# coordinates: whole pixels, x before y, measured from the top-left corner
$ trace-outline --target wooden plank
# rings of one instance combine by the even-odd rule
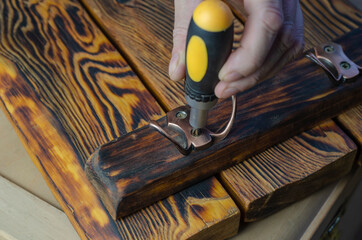
[[[210,235],[228,237],[236,234],[237,232],[240,219],[240,214],[236,206],[215,178],[210,178],[197,185],[156,204],[122,220],[118,223],[125,238],[129,238],[141,236],[145,239],[155,239],[163,237],[170,239],[174,239],[174,235],[180,236],[180,239],[188,236],[192,236],[198,239],[213,239]],[[40,174],[30,160],[14,131],[5,117],[0,111],[0,175],[7,176],[24,186],[35,195],[43,199],[60,208],[59,203],[57,203]],[[23,216],[18,215],[23,212],[23,206],[32,213],[26,214],[39,218],[36,223],[44,219],[41,211],[37,217],[38,208],[27,208],[33,204],[27,202],[25,198],[18,198],[25,203],[20,206],[14,206],[14,211],[20,211],[13,219],[22,223]],[[65,233],[74,232],[73,228],[66,230],[61,227],[69,221],[64,217],[59,225],[59,229],[63,229]],[[9,230],[0,224],[1,228],[9,235]],[[50,232],[55,232],[48,228],[52,226],[50,222],[48,227],[43,227]],[[0,213],[3,206],[7,212],[7,206],[0,204]],[[31,229],[27,229],[27,233],[40,234],[38,233],[33,233]],[[32,228],[35,232],[41,225]],[[1,194],[9,194],[2,189]],[[152,219],[146,216],[154,216]],[[68,235],[62,234],[62,238]],[[154,224],[158,226],[153,229]],[[6,240],[10,237],[6,235]],[[23,236],[18,239],[26,238]],[[0,240],[2,236],[0,231]]]
[[[242,160],[304,130],[314,126],[322,121],[338,114],[348,108],[358,104],[362,101],[362,97],[359,93],[362,89],[361,76],[356,77],[356,81],[336,87],[330,80],[326,74],[308,59],[304,58],[287,66],[276,77],[263,82],[256,88],[251,89],[238,95],[238,110],[235,123],[232,130],[227,138],[203,151],[198,151],[186,156],[180,154],[173,144],[153,129],[146,127],[135,131],[100,147],[87,162],[87,173],[95,186],[107,208],[113,216],[124,216],[136,210],[184,188]],[[337,42],[343,43],[343,47],[349,56],[358,63],[362,63],[362,49],[354,47],[359,44],[362,33],[362,29],[357,29],[341,38]],[[210,118],[211,126],[217,128],[224,125],[229,116],[227,102],[216,106],[211,115],[217,115],[219,118]],[[164,119],[159,121],[161,125],[165,123]]]
[[[324,186],[335,181],[350,172],[356,156],[357,147],[348,137],[333,121],[329,120],[321,125],[296,136],[257,155],[237,165],[222,172],[220,175],[223,185],[228,189],[237,203],[243,211],[243,220],[246,222],[254,221],[264,217],[296,201],[309,195]],[[289,186],[293,183],[293,187]]]
[[[218,181],[214,177],[199,183],[190,188],[175,194],[162,201],[148,207],[136,213],[119,220],[117,225],[120,227],[121,239],[224,239],[235,235],[238,231],[240,219],[240,212],[231,198]]]
[[[347,1],[341,0],[300,0],[300,2],[303,13],[305,29],[305,49],[310,49],[312,47],[343,35],[362,25],[362,19],[361,12]],[[244,23],[247,15],[242,5],[239,0],[227,0],[237,17]]]
[[[305,15],[306,35],[306,49],[314,45],[338,36],[355,28],[361,23],[360,13],[345,2],[341,1],[320,1],[316,4],[306,1],[302,1],[302,7]],[[142,38],[142,33],[136,31],[130,35],[125,28],[119,26],[125,24],[125,19],[128,18],[138,11],[143,13],[147,11],[145,5],[135,1],[131,3],[126,3],[118,5],[113,2],[103,5],[100,1],[88,0],[84,0],[85,5],[88,6],[88,10],[94,15],[120,48],[126,51],[132,50],[131,44],[136,44],[138,43],[124,41],[127,37],[132,38],[136,33],[137,39]],[[158,20],[148,16],[147,23],[137,18],[133,17],[134,21],[139,21],[144,26],[150,23],[154,29],[159,28],[156,30],[151,30],[149,34],[160,40],[157,41],[166,42],[162,45],[170,44],[163,38],[164,32],[159,29],[165,29],[157,24],[152,24]],[[323,13],[324,22],[328,19],[341,29],[337,30],[332,28],[332,30],[327,26],[322,24],[318,25],[320,22],[320,11],[327,11],[323,9],[328,9],[328,13]],[[169,12],[165,13],[161,13],[157,12],[165,8],[152,9],[157,13],[155,16],[165,16],[172,11],[172,6],[166,6]],[[149,55],[143,50],[141,54],[145,58],[140,60],[145,64],[151,61]],[[122,7],[122,16],[117,15],[110,9],[116,9]],[[167,64],[163,63],[165,67],[164,74],[168,73],[166,68]],[[240,16],[242,16],[240,11],[234,11]],[[316,29],[323,28],[321,32],[316,31]],[[171,30],[167,29],[169,38]],[[163,5],[162,1],[156,4]],[[140,64],[136,60],[135,65]],[[164,102],[166,105],[171,103]],[[168,27],[172,24],[166,24]],[[133,53],[134,56],[139,53]],[[154,3],[146,3],[151,5]],[[169,21],[168,18],[165,22]]]
[[[348,180],[349,181],[341,181],[335,186],[334,190],[325,202],[320,208],[318,212],[307,228],[301,239],[319,239],[330,223],[330,219],[335,215],[341,205],[346,202],[360,181],[361,181],[362,171],[361,163],[362,159],[361,155],[362,137],[361,125],[362,115],[362,105],[360,105],[338,116],[336,119],[338,123],[346,133],[348,133],[352,138],[359,148],[357,161],[357,165]]]
[[[309,48],[318,44],[334,39],[347,33],[354,29],[359,28],[362,24],[362,16],[360,11],[349,3],[349,1],[337,0],[320,0],[316,1],[312,0],[302,0],[300,1],[303,13],[305,26],[306,26],[305,31],[306,47]]]
[[[50,205],[0,176],[0,239],[27,239],[48,240],[79,239],[72,226],[63,212]]]
[[[247,240],[251,239],[256,240],[302,239],[313,239],[310,230],[311,227],[319,229],[320,224],[313,220],[317,218],[321,220],[325,219],[327,222],[331,220],[327,209],[323,209],[325,205],[328,203],[330,212],[333,218],[334,214],[339,207],[341,203],[338,199],[342,200],[347,198],[343,189],[350,189],[351,181],[356,175],[352,172],[335,183],[328,185],[315,193],[288,206],[275,213],[260,220],[254,222],[242,223],[241,230],[238,235],[229,240]],[[322,208],[324,213],[321,212]]]
[[[142,78],[160,102],[168,111],[185,104],[183,82],[174,82],[169,79],[168,74],[168,66],[172,48],[172,39],[174,8],[173,1],[161,0],[152,0],[142,1],[138,0],[130,1],[96,0],[81,0],[91,14],[107,33],[122,52],[132,64],[133,67]],[[235,42],[234,46],[239,45],[243,27],[239,21],[234,20]]]
[[[332,189],[337,188],[348,188],[352,185],[349,181],[350,176],[342,178],[338,183],[333,184],[294,204],[262,220],[255,222],[242,225],[242,231],[232,240],[253,239],[265,239],[265,236],[269,236],[272,239],[295,239],[302,236],[308,226],[318,228],[321,222],[316,222],[312,219],[316,218],[320,221],[326,216],[317,214],[320,209],[324,206],[324,202],[329,202],[328,206],[334,206],[335,201],[328,200],[331,198],[335,199],[334,194],[338,193],[339,197],[347,198],[347,195],[342,192]],[[5,155],[12,159],[17,158],[19,154],[18,151],[23,148],[15,133],[6,127],[10,125],[5,117],[2,117],[2,113],[0,110],[0,140],[3,132],[8,140],[7,149],[14,149],[14,155]],[[40,174],[32,164],[25,163],[32,160],[27,156],[22,156],[25,154],[21,154],[19,161],[16,160],[18,168],[27,173],[22,175],[30,175],[38,179],[29,189],[33,192],[37,193],[38,188],[43,188],[38,184],[42,179],[42,177],[36,177],[33,175]],[[333,212],[331,208],[323,210],[325,212]],[[14,180],[20,177],[21,181],[24,176],[14,176]],[[0,240],[13,240],[10,238],[2,239],[0,233]],[[20,164],[24,164],[24,169],[20,169]],[[338,205],[332,208],[338,209]],[[13,134],[17,138],[12,138]],[[2,143],[0,143],[0,148],[2,147]],[[3,164],[1,168],[5,168]],[[48,191],[51,196],[50,189]],[[65,217],[64,221],[68,221]],[[261,233],[260,229],[264,229]],[[26,179],[20,182],[23,183]],[[2,160],[0,156],[0,162]]]
[[[65,132],[70,142],[77,151],[81,159],[85,160],[93,150],[101,144],[117,137],[131,130],[144,125],[150,119],[157,119],[163,115],[163,111],[129,67],[121,56],[97,27],[78,3],[70,1],[58,3],[51,1],[46,3],[30,2],[5,1],[1,5],[3,16],[1,24],[1,40],[2,72],[12,72],[11,78],[16,75],[16,67],[25,76],[30,89],[49,111],[51,115],[61,123],[63,132]],[[24,19],[25,28],[15,23]],[[44,27],[35,24],[41,24],[46,23]],[[17,64],[14,68],[12,63]]]
[[[80,135],[85,132],[81,125],[74,125],[76,120],[60,121],[64,118],[79,111],[76,106],[71,108],[61,101],[61,97],[68,97],[70,104],[76,96],[82,93],[82,88],[74,89],[80,79],[74,77],[69,68],[70,78],[64,76],[68,71],[61,71],[71,63],[56,59],[34,65],[34,71],[28,64],[41,60],[47,55],[33,56],[41,46],[48,46],[49,52],[57,52],[57,46],[64,44],[64,51],[73,49],[63,41],[70,41],[72,36],[77,36],[77,29],[70,28],[74,23],[67,13],[66,9],[85,14],[78,6],[68,2],[54,2],[48,1],[41,4],[25,5],[21,2],[8,2],[2,1],[0,7],[1,17],[2,42],[1,40],[0,95],[2,108],[9,118],[35,164],[42,174],[56,198],[69,218],[81,238],[102,238],[115,239],[119,238],[118,230],[107,214],[92,187],[86,180],[81,163],[83,162],[82,153],[90,150],[91,144],[83,148],[84,144],[72,144],[72,140],[79,141],[79,138],[74,138],[74,132],[70,131],[70,137],[65,130],[72,130],[78,126]],[[29,19],[27,28],[15,24],[14,15],[21,19]],[[86,29],[95,27],[88,17],[80,18],[85,20],[82,26]],[[92,131],[99,135],[90,140],[96,145],[97,139],[104,137],[103,131]],[[101,37],[97,42],[111,48],[106,39]],[[38,28],[30,21],[32,17],[34,22],[41,24],[48,23],[44,28]],[[51,33],[42,38],[42,29],[48,29]],[[34,36],[40,36],[31,41],[25,41],[27,35]],[[61,83],[64,85],[52,91],[51,86]],[[57,91],[66,90],[68,86],[72,92],[62,94]],[[59,105],[52,108],[51,102],[41,102],[54,100]],[[89,53],[90,57],[96,54],[98,49],[95,45],[93,53]],[[48,39],[48,44],[41,43],[38,39]],[[75,39],[90,41],[81,35]],[[65,30],[74,31],[73,35],[66,32],[58,33]],[[85,42],[84,46],[88,46],[92,49],[92,44]],[[58,45],[51,46],[50,43],[59,41]],[[89,123],[93,124],[99,122],[89,119]],[[18,37],[10,42],[6,38]],[[65,28],[63,21],[70,21]],[[27,43],[16,47],[15,43]],[[45,73],[50,70],[54,71],[51,75]],[[54,13],[49,16],[40,13]],[[85,54],[89,51],[78,49]],[[26,46],[32,50],[28,54]],[[55,64],[52,68],[46,63]],[[44,68],[44,75],[39,71]],[[52,93],[57,95],[51,99]],[[70,128],[66,125],[74,123]],[[87,136],[84,142],[88,145],[90,141],[86,142]],[[62,110],[69,114],[63,115]],[[55,20],[61,25],[55,25]],[[58,78],[55,72],[59,71]],[[6,34],[5,30],[12,34]],[[72,59],[69,55],[66,59]],[[79,145],[80,151],[76,150]],[[86,117],[87,113],[82,115]]]
[[[361,12],[346,1],[336,0],[331,1],[327,0],[309,1],[311,0],[302,0],[300,1],[304,17],[305,31],[305,40],[306,44],[305,48],[308,49],[318,44],[328,41],[344,34],[356,28],[362,24],[362,16]],[[246,17],[245,19],[246,14],[240,6],[240,2],[233,0],[228,0],[237,16],[245,23]],[[238,172],[239,173],[235,173],[229,178],[233,178],[237,182],[241,182],[246,177],[245,174]],[[234,197],[236,202],[247,202],[251,200],[241,195],[237,195],[241,198]],[[247,168],[250,172],[257,172],[258,168],[253,165],[248,165]],[[247,215],[250,214],[250,209],[248,207],[240,209]],[[266,192],[260,193],[261,199],[254,199],[254,202],[263,201],[262,194],[269,195]],[[261,189],[266,189],[270,184],[267,180],[265,185]],[[230,191],[235,192],[240,191],[239,187]],[[277,165],[275,168],[271,167],[272,171],[278,171]],[[270,157],[270,162],[277,160]],[[288,187],[293,190],[291,182]],[[252,188],[244,191],[253,191]],[[263,217],[261,212],[259,216],[259,217]],[[240,166],[246,167],[242,163]],[[263,163],[261,166],[266,167]],[[226,172],[222,173],[226,176]],[[295,187],[299,187],[297,183]]]
[[[362,148],[362,105],[360,105],[342,114],[337,117],[337,121],[341,124],[344,130],[349,133],[352,138],[353,138],[360,148]]]
[[[198,186],[181,193],[183,197],[171,197],[150,207],[126,220],[114,222],[110,217],[86,178],[83,169],[83,163],[89,155],[97,146],[144,124],[151,119],[156,119],[165,113],[131,70],[119,53],[97,27],[78,2],[69,0],[65,1],[0,1],[0,103],[1,107],[13,125],[29,154],[47,182],[53,193],[82,239],[118,239],[123,238],[138,239],[139,233],[154,238],[171,234],[180,239],[191,237],[203,238],[214,232],[225,238],[235,234],[239,224],[239,213],[236,206],[219,183],[214,179],[210,179]]]

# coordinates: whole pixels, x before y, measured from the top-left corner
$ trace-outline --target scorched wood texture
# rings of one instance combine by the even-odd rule
[[[339,0],[300,0],[300,3],[303,13],[305,29],[305,44],[306,49],[310,49],[312,47],[324,42],[329,41],[345,34],[354,29],[358,28],[362,23],[362,19],[361,12],[347,1]],[[231,5],[237,17],[238,17],[244,24],[248,16],[238,0],[228,0],[227,2]]]
[[[13,125],[36,165],[41,172],[80,236],[84,239],[132,239],[147,238],[154,239],[193,238],[197,239],[226,238],[236,233],[238,226],[239,213],[235,205],[222,187],[215,178],[211,178],[118,221],[112,220],[85,177],[83,164],[91,152],[101,144],[132,130],[142,126],[150,119],[157,119],[165,114],[158,104],[124,60],[77,1],[4,1],[0,1],[0,87],[1,107]],[[148,39],[138,46],[137,51],[124,49],[122,53],[159,100],[166,110],[183,103],[183,90],[181,85],[166,81],[165,96],[155,94],[158,87],[152,88],[148,81],[147,70],[154,77],[167,81],[167,67],[170,54],[171,42],[173,9],[171,1],[144,1],[138,5],[133,1],[113,1],[112,5],[100,4],[113,7],[108,14],[117,17],[120,13],[131,17],[122,18],[128,25],[114,20],[110,30],[104,27],[103,32],[118,34],[117,25],[125,26],[124,33],[131,35],[131,40],[138,41],[137,33],[146,34]],[[349,7],[342,1],[334,1],[311,2],[302,6],[315,9],[309,15],[316,20],[310,22],[324,31],[307,35],[307,44],[310,38],[327,39],[344,33],[355,27],[359,19],[356,9]],[[138,65],[132,59],[139,56],[132,56],[126,52],[136,54],[143,51],[152,53],[140,60]],[[237,22],[235,46],[240,38],[243,26]],[[319,26],[322,12],[323,21],[337,23],[338,27],[329,28],[329,24]],[[88,8],[94,16],[100,13],[100,21],[107,18],[96,8]],[[130,11],[119,7],[124,3],[134,9]],[[180,96],[166,96],[172,91],[176,92]],[[113,37],[113,43],[122,49]]]
[[[356,145],[333,121],[329,120],[319,126],[300,134],[224,171],[220,175],[223,184],[227,188],[243,211],[243,220],[247,222],[254,221],[264,217],[304,197],[309,195],[315,191],[349,173],[354,162],[357,150]]]
[[[362,105],[360,105],[342,114],[337,117],[338,122],[342,125],[346,132],[348,132],[350,135],[361,148],[362,146]]]
[[[195,152],[187,156],[182,155],[171,142],[152,128],[146,127],[132,132],[116,140],[101,146],[89,159],[86,167],[87,175],[93,183],[110,213],[114,216],[121,217],[133,212],[205,178],[277,143],[318,124],[323,120],[335,116],[345,110],[359,104],[361,100],[362,81],[360,76],[356,77],[354,82],[336,86],[323,70],[306,58],[302,58],[288,66],[273,78],[263,82],[256,87],[238,95],[238,109],[234,126],[228,137],[222,141],[213,145],[207,150]],[[362,29],[356,29],[338,40],[347,54],[358,64],[362,64],[362,48],[355,48],[362,36]],[[230,114],[227,107],[227,102],[225,101],[214,108],[209,115],[218,117],[210,118],[211,128],[217,129],[225,123]],[[161,124],[166,120],[160,119]]]
[[[132,1],[119,1],[107,0],[103,1],[93,0],[81,0],[100,25],[105,29],[107,33],[114,41],[116,45],[127,57],[131,64],[147,85],[157,97],[160,102],[168,111],[185,104],[183,81],[175,82],[170,80],[168,74],[168,64],[171,56],[173,23],[174,12],[173,1],[161,0],[154,0],[142,1],[138,0]],[[234,47],[238,46],[243,29],[243,25],[238,20],[234,20],[235,43]]]
[[[349,32],[362,24],[362,14],[358,9],[346,1],[336,0],[321,0],[317,1],[301,0],[300,2],[304,17],[305,31],[305,49],[309,49],[316,45],[330,40]],[[287,200],[284,199],[280,201],[280,204],[272,206],[263,206],[268,208],[268,211],[257,211],[251,206],[255,203],[262,202],[266,199],[264,196],[270,196],[270,190],[269,186],[273,186],[273,181],[266,181],[266,180],[256,185],[249,185],[250,189],[243,189],[244,192],[255,192],[252,187],[258,187],[259,191],[255,195],[251,196],[247,194],[233,194],[234,200],[238,203],[249,203],[247,204],[239,204],[244,220],[249,221],[264,217],[269,213],[277,210],[281,208],[283,204],[287,204]],[[221,173],[226,179],[229,172],[232,175],[228,177],[241,184],[240,186],[224,185],[228,188],[230,193],[234,192],[236,193],[241,191],[241,186],[245,187],[243,180],[247,177],[245,172],[232,170],[231,169]],[[354,108],[348,112],[348,118],[345,113],[338,117],[353,122],[349,128],[353,130],[353,137],[359,134],[357,125],[362,125],[357,121],[358,115],[350,113],[358,111]],[[297,180],[288,183],[286,191],[273,191],[277,196],[279,192],[287,194],[295,193],[294,197],[298,196],[302,197],[304,193],[303,188],[300,188],[301,192],[295,192],[300,185]],[[269,172],[279,171],[278,166],[269,164],[279,160],[276,156],[268,154],[268,160],[260,166],[269,169]],[[231,3],[238,18],[245,22],[246,16],[238,1],[230,0],[229,3]],[[238,165],[245,170],[243,171],[258,173],[260,168],[254,164],[248,164],[249,161]],[[302,154],[299,159],[301,165],[309,165],[308,161]],[[264,159],[266,155],[262,154],[254,157]],[[267,151],[276,151],[274,147]],[[268,167],[263,165],[268,163]],[[318,167],[313,170],[317,171]],[[343,130],[347,129],[343,126]]]
[[[239,211],[230,197],[215,178],[210,179],[151,206],[134,215],[120,221],[114,221],[109,215],[85,176],[83,164],[96,147],[133,129],[141,127],[151,119],[159,119],[164,113],[157,102],[147,90],[125,61],[77,1],[17,1],[0,1],[0,89],[1,107],[13,125],[31,157],[82,239],[136,239],[143,238],[164,239],[207,238],[211,235],[226,238],[236,233],[239,223]]]
[[[133,53],[131,58],[136,60],[132,61],[134,67],[142,69],[144,65],[148,67],[153,55],[150,49],[143,49],[140,51],[134,51],[131,46],[137,45],[146,40],[158,39],[157,42],[164,42],[159,46],[164,52],[164,48],[169,49],[162,57],[166,59],[162,62],[168,62],[171,46],[170,40],[172,28],[172,18],[164,17],[165,12],[169,13],[173,12],[172,2],[164,1],[148,1],[146,4],[140,1],[118,2],[109,2],[109,4],[104,4],[97,0],[83,0],[84,4],[95,17],[100,25],[101,25],[119,48]],[[339,0],[327,1],[329,0],[313,1],[302,0],[301,5],[304,15],[306,48],[310,48],[313,46],[332,39],[344,34],[358,27],[362,22],[361,13],[354,7],[344,1]],[[161,100],[166,109],[170,109],[175,107],[174,99],[179,99],[179,95],[170,99],[169,95],[175,94],[174,89],[163,91],[157,95]],[[229,2],[237,16],[243,22],[245,22],[246,16],[239,2],[230,0]],[[157,75],[156,82],[160,79],[164,79],[167,74],[167,65],[157,71],[152,73]],[[137,25],[133,30],[124,27],[126,19],[131,19]],[[244,29],[237,27],[234,47],[239,46],[240,34],[238,33]],[[146,74],[144,78],[146,82],[154,83],[155,79]],[[157,23],[159,20],[157,15],[161,15],[164,22],[160,27]],[[147,38],[142,29],[147,29]],[[156,14],[148,13],[151,8]],[[141,20],[147,16],[147,21]],[[117,13],[122,11],[122,15]],[[165,84],[174,84],[166,82]]]

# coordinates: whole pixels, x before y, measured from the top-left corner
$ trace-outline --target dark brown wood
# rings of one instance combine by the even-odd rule
[[[362,24],[362,13],[356,8],[351,5],[349,1],[337,0],[301,0],[300,3],[304,14],[305,34],[305,48],[308,49],[317,44],[328,41],[344,34],[356,28]],[[273,194],[269,194],[268,186],[273,184],[273,180],[266,180],[259,183],[258,189],[260,189],[259,195],[260,199],[255,198],[251,200],[248,195],[242,194],[234,194],[233,199],[238,203],[249,203],[247,204],[239,204],[240,209],[244,214],[245,218],[250,220],[254,217],[261,218],[272,211],[275,211],[283,207],[283,204],[272,206],[272,200],[269,205],[261,208],[258,214],[254,208],[249,208],[249,204],[265,201],[264,195],[268,196],[271,195],[273,199],[278,193],[283,192],[282,189],[276,188]],[[269,169],[269,173],[279,171],[278,166],[268,164],[279,160],[272,155],[267,155],[268,161],[264,162],[260,165],[251,164],[247,165],[239,164],[250,172],[258,173],[260,168],[265,169]],[[288,183],[287,191],[296,193],[296,195],[289,195],[285,198],[280,197],[280,202],[287,202],[293,197],[296,201],[298,196],[302,197],[308,189],[305,190],[300,187],[299,182],[296,180]],[[357,112],[353,109],[348,113],[352,115],[345,120],[351,123],[347,124],[340,122],[346,132],[350,133],[352,128],[353,134],[349,135],[354,140],[356,140],[355,136],[359,134],[356,125],[360,124],[356,115],[350,112]],[[242,8],[240,6],[240,1],[229,0],[238,18],[245,22],[246,18]],[[230,178],[245,188],[244,180],[247,176],[241,171],[234,172]],[[240,191],[240,187],[235,185],[235,188],[231,185],[223,183],[228,189],[230,193]],[[299,165],[309,165],[308,161],[301,155],[299,160],[306,162]],[[253,192],[254,185],[249,185],[250,189],[245,189],[242,191]],[[262,158],[266,156],[263,152],[253,158]],[[227,177],[226,172],[231,173],[227,169],[223,174]],[[268,208],[268,211],[262,211],[263,208]],[[297,192],[300,188],[300,193]],[[359,155],[361,160],[361,153]]]
[[[171,55],[174,10],[173,1],[157,0],[149,0],[145,1],[137,0],[127,1],[101,0],[81,0],[98,23],[102,26],[113,41],[126,57],[138,74],[164,107],[168,111],[185,104],[183,81],[175,82],[170,80],[168,74],[168,66]],[[235,42],[234,46],[238,46],[242,34],[243,26],[238,19],[234,21]]]
[[[169,141],[151,128],[145,127],[130,133],[121,138],[101,146],[91,157],[87,163],[86,171],[112,216],[124,216],[182,189],[250,156],[309,128],[324,120],[335,116],[339,113],[360,103],[362,99],[360,92],[362,88],[361,76],[357,77],[355,82],[338,86],[334,85],[325,72],[307,59],[303,58],[289,65],[275,77],[262,83],[256,88],[251,89],[238,95],[238,110],[235,123],[232,130],[227,138],[206,150],[197,152],[184,157]],[[355,48],[359,43],[362,36],[362,29],[357,29],[341,38],[336,42],[343,43],[344,51],[358,64],[362,64],[362,48]],[[210,118],[211,128],[220,128],[226,121],[229,116],[230,102],[225,101],[214,108],[210,115],[217,114],[218,118]]]
[[[156,45],[163,50],[164,47],[171,49],[170,43],[171,31],[170,27],[172,23],[169,18],[165,17],[165,8],[169,14],[173,11],[172,3],[159,1],[155,4],[152,0],[142,4],[138,1],[117,3],[113,1],[103,5],[103,1],[95,0],[83,0],[83,2],[116,44],[120,48],[127,52],[132,52],[131,58],[138,58],[138,60],[132,62],[135,67],[145,71],[142,66],[148,66],[150,62],[159,61],[163,61],[164,65],[160,65],[161,69],[151,73],[158,75],[155,80],[164,79],[167,81],[167,68],[169,55],[165,54],[166,61],[155,59],[151,60],[153,56],[149,49],[140,49],[136,52],[132,48],[139,45],[144,39],[144,31],[138,27],[131,30],[125,26],[124,20],[131,18],[141,26],[153,30],[148,30],[147,39],[157,39],[157,42],[163,42],[163,44]],[[342,0],[331,0],[310,1],[302,0],[301,3],[304,14],[305,21],[306,43],[306,48],[341,35],[360,25],[362,20],[360,12]],[[168,109],[176,106],[174,100],[180,98],[177,96],[173,98],[169,96],[175,94],[173,89],[166,88],[161,91],[155,90],[163,105]],[[245,21],[245,16],[242,12],[239,5],[234,11],[241,20]],[[160,26],[157,22],[158,16],[162,16],[165,24]],[[155,81],[147,75],[142,75],[146,82]],[[234,40],[237,47],[240,34],[238,34],[238,39]],[[138,21],[146,16],[148,21]],[[157,8],[149,8],[148,4],[155,6],[157,5]],[[149,9],[151,9],[155,14],[151,14]],[[130,38],[135,41],[126,41]],[[241,32],[242,28],[235,32]],[[166,81],[165,84],[171,84]],[[230,0],[231,3],[236,1]],[[155,85],[157,88],[157,81]]]
[[[338,116],[337,119],[338,121],[342,126],[345,131],[350,134],[350,135],[355,141],[359,146],[361,149],[362,147],[362,105],[360,105]]]
[[[349,134],[349,135],[354,141],[358,146],[359,148],[357,160],[357,164],[358,164],[360,168],[362,165],[362,105],[360,105],[338,116],[336,120],[345,132]]]
[[[240,212],[233,201],[217,179],[213,177],[175,194],[161,201],[131,215],[117,221],[122,239],[203,239],[207,240],[212,239],[225,239],[237,234],[240,220]]]
[[[347,1],[343,0],[300,0],[300,3],[303,13],[305,29],[305,49],[308,49],[321,43],[334,39],[347,33],[354,29],[358,28],[362,23],[362,17],[361,12]],[[244,23],[247,19],[245,11],[242,6],[241,1],[237,0],[226,0],[232,8],[236,16]]]
[[[82,239],[117,239],[122,238],[139,239],[140,235],[155,239],[163,237],[169,239],[175,236],[182,238],[193,237],[199,239],[211,232],[215,238],[227,238],[226,232],[236,231],[235,218],[225,213],[235,210],[233,203],[220,212],[220,203],[230,198],[225,194],[208,194],[223,191],[222,187],[213,180],[197,188],[191,187],[189,191],[208,197],[197,200],[203,203],[202,219],[179,214],[184,213],[193,194],[186,195],[187,202],[175,201],[172,196],[127,218],[127,223],[114,222],[108,215],[84,175],[82,165],[86,158],[99,144],[145,124],[150,119],[157,119],[163,110],[143,109],[145,104],[154,106],[152,98],[139,81],[122,58],[100,31],[80,5],[75,1],[0,1],[0,33],[1,51],[4,55],[0,56],[0,86],[1,106],[17,131],[33,160],[42,173],[47,182]],[[100,101],[92,101],[97,112],[88,116],[85,103],[88,98],[94,100],[90,91],[84,90],[85,86],[94,86]],[[172,208],[179,219],[175,220],[171,213],[167,219],[163,217],[169,202],[173,203]],[[155,42],[158,48],[164,44],[159,42],[163,37],[157,36],[147,46]],[[111,117],[119,111],[125,123],[125,130],[121,125],[119,116]],[[147,14],[156,20],[158,15],[153,12]],[[57,84],[56,88],[48,87],[46,83]],[[34,71],[30,71],[29,63],[34,65]],[[48,68],[52,70],[50,74],[43,74]],[[58,95],[59,88],[64,95]],[[114,10],[116,16],[121,11]],[[101,67],[103,71],[93,71]],[[195,224],[205,221],[204,225]],[[193,209],[201,210],[197,205]],[[227,223],[220,228],[220,223]],[[80,65],[84,68],[73,68]],[[215,215],[214,219],[206,218]],[[112,104],[118,110],[113,110]],[[87,69],[83,72],[75,71]],[[108,101],[112,103],[106,107]],[[156,23],[153,27],[160,26]],[[128,32],[133,35],[133,31]]]
[[[242,210],[243,221],[247,222],[254,221],[264,217],[296,201],[309,195],[324,186],[336,180],[350,172],[356,156],[357,147],[349,137],[332,121],[328,120],[319,126],[304,132],[273,147],[224,171],[221,172],[220,177],[224,186],[226,187]]]
[[[301,0],[300,2],[302,9],[304,18],[305,30],[305,40],[307,50],[311,47],[338,37],[341,36],[362,25],[362,18],[361,11],[357,8],[350,4],[350,2],[345,0]]]
[[[33,161],[40,171],[79,235],[83,239],[146,239],[227,238],[236,233],[239,225],[239,212],[235,204],[216,178],[210,178],[175,195],[154,204],[133,215],[119,221],[114,221],[107,212],[92,186],[86,178],[83,167],[86,160],[96,147],[133,129],[143,126],[151,119],[158,119],[164,112],[123,58],[92,20],[82,6],[76,1],[69,0],[59,1],[28,1],[6,0],[0,2],[0,106],[11,122]]]

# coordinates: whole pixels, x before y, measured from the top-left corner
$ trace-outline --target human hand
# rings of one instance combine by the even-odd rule
[[[292,60],[301,53],[304,47],[304,33],[303,18],[300,6],[298,0],[241,0],[239,4],[243,4],[245,10],[248,16],[245,25],[240,47],[231,54],[222,68],[219,73],[219,77],[220,81],[215,88],[215,93],[218,98],[226,98],[239,92],[248,89],[261,81],[276,74],[284,65]],[[169,74],[171,79],[177,81],[185,78],[185,50],[187,30],[194,10],[201,0],[194,1],[180,0],[175,0],[175,8],[174,43],[172,52],[172,56],[169,67]]]

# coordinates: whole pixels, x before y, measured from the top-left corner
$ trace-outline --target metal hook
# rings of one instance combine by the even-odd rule
[[[344,82],[355,77],[360,74],[361,67],[356,64],[345,55],[341,46],[338,44],[331,42],[319,45],[313,49],[313,50],[306,54],[306,57],[316,63],[326,71],[337,83]]]
[[[182,154],[187,155],[194,149],[199,150],[205,149],[209,147],[214,143],[218,142],[224,139],[229,133],[231,129],[235,119],[236,114],[237,106],[236,96],[232,96],[232,111],[231,116],[225,128],[222,132],[218,133],[214,133],[207,129],[203,128],[198,136],[194,136],[191,132],[193,127],[189,124],[190,106],[183,106],[175,109],[171,111],[166,114],[167,120],[167,128],[182,134],[185,142],[184,145],[177,141],[155,121],[150,121],[149,126],[153,128],[172,142]]]
[[[213,137],[214,141],[214,142],[218,142],[224,139],[229,133],[235,120],[237,107],[236,97],[234,94],[232,97],[232,113],[228,123],[224,130],[220,133],[211,133],[210,131],[210,135]]]

